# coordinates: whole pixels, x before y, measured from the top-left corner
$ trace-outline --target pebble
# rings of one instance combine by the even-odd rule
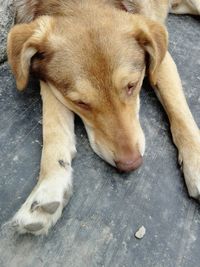
[[[141,226],[137,231],[135,234],[135,237],[138,239],[142,239],[146,233],[146,228],[143,226]]]

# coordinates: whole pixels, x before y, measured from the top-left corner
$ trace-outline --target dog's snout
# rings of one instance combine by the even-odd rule
[[[122,157],[115,161],[116,167],[119,171],[125,172],[129,172],[135,170],[141,166],[143,162],[143,160],[142,156],[138,153],[127,157]]]

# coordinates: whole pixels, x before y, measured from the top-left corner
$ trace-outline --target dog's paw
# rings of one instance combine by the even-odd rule
[[[13,218],[11,223],[14,228],[21,234],[29,233],[37,235],[47,234],[49,229],[55,224],[60,217],[62,213],[63,208],[68,202],[70,198],[72,191],[71,181],[65,177],[55,177],[50,179],[42,179],[34,189],[28,198]]]
[[[179,162],[182,168],[182,169],[187,187],[190,197],[197,199],[199,202],[200,200],[200,144],[198,147],[198,145],[195,147],[190,147],[190,149],[187,149],[183,151],[183,152],[179,154]]]

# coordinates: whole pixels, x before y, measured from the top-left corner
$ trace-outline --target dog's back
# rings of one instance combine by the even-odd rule
[[[83,1],[77,0],[47,0],[49,1],[41,0],[15,0],[16,10],[17,10],[16,17],[16,23],[20,23],[29,22],[42,15],[65,15],[76,12],[77,8],[83,4],[88,4],[88,5],[96,3],[98,5],[106,4],[109,5],[113,5],[114,7],[124,9],[132,13],[136,13],[144,15],[152,19],[157,20],[161,22],[164,22],[169,10],[170,2],[172,1],[166,0],[142,0],[144,1],[136,0],[132,1],[128,0],[123,1],[121,0],[81,0]]]

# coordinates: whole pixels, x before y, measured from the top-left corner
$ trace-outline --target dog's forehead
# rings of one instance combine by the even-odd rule
[[[125,49],[127,55],[130,51],[130,47],[134,42],[134,36],[130,42],[131,31],[132,27],[128,21],[124,21],[120,20],[115,23],[111,20],[115,20],[112,18],[106,19],[106,23],[104,23],[103,19],[96,19],[92,21],[88,20],[85,17],[83,20],[77,19],[61,19],[59,18],[54,21],[55,22],[51,32],[48,32],[48,36],[53,42],[54,46],[60,49],[68,50],[68,53],[74,56],[84,55],[88,57],[88,53],[92,55],[100,55],[95,59],[102,59],[102,56],[112,56],[112,54],[115,54],[115,58],[122,53],[119,53]]]
[[[68,20],[61,24],[57,24],[55,28],[49,36],[49,39],[56,52],[55,57],[60,59],[60,63],[65,62],[66,67],[70,65],[70,68],[80,75],[88,75],[97,80],[104,80],[120,67],[124,67],[136,69],[142,69],[143,59],[143,51],[141,48],[128,31],[122,28],[118,29],[111,23],[106,27],[99,24],[95,25],[89,25],[86,23],[81,25],[79,24],[72,25]]]
[[[89,92],[94,92],[106,94],[117,89],[121,90],[124,84],[130,82],[129,75],[136,72],[138,73],[142,72],[144,65],[144,52],[135,39],[130,35],[130,29],[123,26],[117,28],[110,19],[105,26],[100,24],[101,20],[92,24],[87,21],[82,23],[65,19],[61,20],[59,19],[52,29],[52,31],[48,33],[48,40],[54,51],[51,63],[47,66],[50,77],[56,77],[56,83],[59,79],[61,84],[67,79],[71,88],[68,92],[73,93],[73,97],[78,99],[85,91]],[[81,83],[77,83],[77,81],[81,81]],[[81,95],[74,94],[75,92]]]

